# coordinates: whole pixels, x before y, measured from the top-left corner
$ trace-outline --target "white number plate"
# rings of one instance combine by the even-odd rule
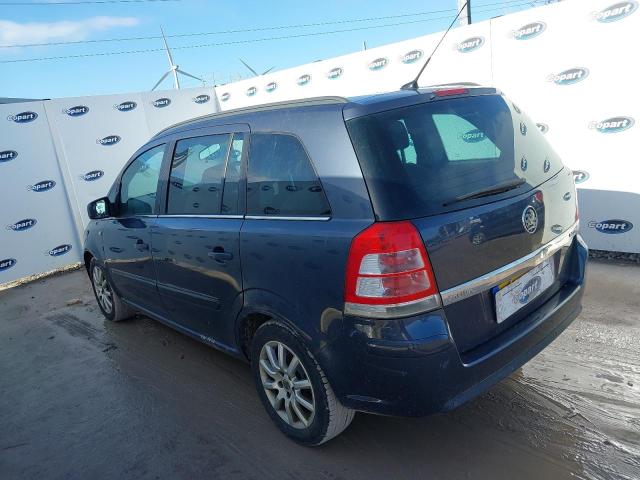
[[[547,260],[512,282],[501,288],[495,292],[496,317],[499,324],[529,303],[552,285],[555,279],[554,264],[551,260]]]

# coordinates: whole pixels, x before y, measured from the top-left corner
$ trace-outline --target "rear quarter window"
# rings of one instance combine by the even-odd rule
[[[247,176],[247,214],[262,216],[328,216],[331,212],[323,189],[304,147],[297,137],[287,134],[256,133],[251,135]]]

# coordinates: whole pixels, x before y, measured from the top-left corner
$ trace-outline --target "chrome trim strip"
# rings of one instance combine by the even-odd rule
[[[579,223],[577,222],[563,233],[541,247],[526,256],[512,262],[500,268],[474,279],[441,292],[442,302],[444,306],[466,299],[500,283],[515,274],[524,269],[530,269],[540,264],[549,258],[562,248],[569,245],[578,231]]]
[[[158,215],[158,218],[202,218],[223,219],[241,219],[245,218],[241,215],[211,215],[189,214],[168,214],[164,215]]]
[[[397,318],[410,316],[430,311],[440,307],[441,303],[440,295],[435,294],[425,298],[397,304],[379,305],[373,305],[345,302],[344,314],[361,317],[376,319]]]
[[[331,217],[315,216],[303,217],[305,216],[272,216],[264,215],[266,216],[254,215],[246,215],[244,218],[248,220],[288,220],[311,221],[327,221],[331,219]]]

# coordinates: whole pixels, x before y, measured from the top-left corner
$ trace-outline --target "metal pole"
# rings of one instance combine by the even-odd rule
[[[471,14],[471,0],[469,0],[466,6],[462,12],[459,21],[459,25],[468,25],[472,23]],[[458,10],[462,8],[465,3],[465,0],[457,0]]]

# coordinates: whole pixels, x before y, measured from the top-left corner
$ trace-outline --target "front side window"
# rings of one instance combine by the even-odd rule
[[[119,216],[146,215],[155,213],[155,206],[157,186],[164,153],[165,145],[160,145],[144,152],[139,156],[130,164],[122,175],[120,193]]]
[[[181,140],[176,143],[171,169],[168,191],[167,214],[188,214],[213,215],[220,214],[227,155],[231,139],[231,134],[218,134]]]
[[[252,134],[247,177],[247,214],[265,216],[330,216],[330,209],[321,184],[301,143],[296,137],[286,134]]]

